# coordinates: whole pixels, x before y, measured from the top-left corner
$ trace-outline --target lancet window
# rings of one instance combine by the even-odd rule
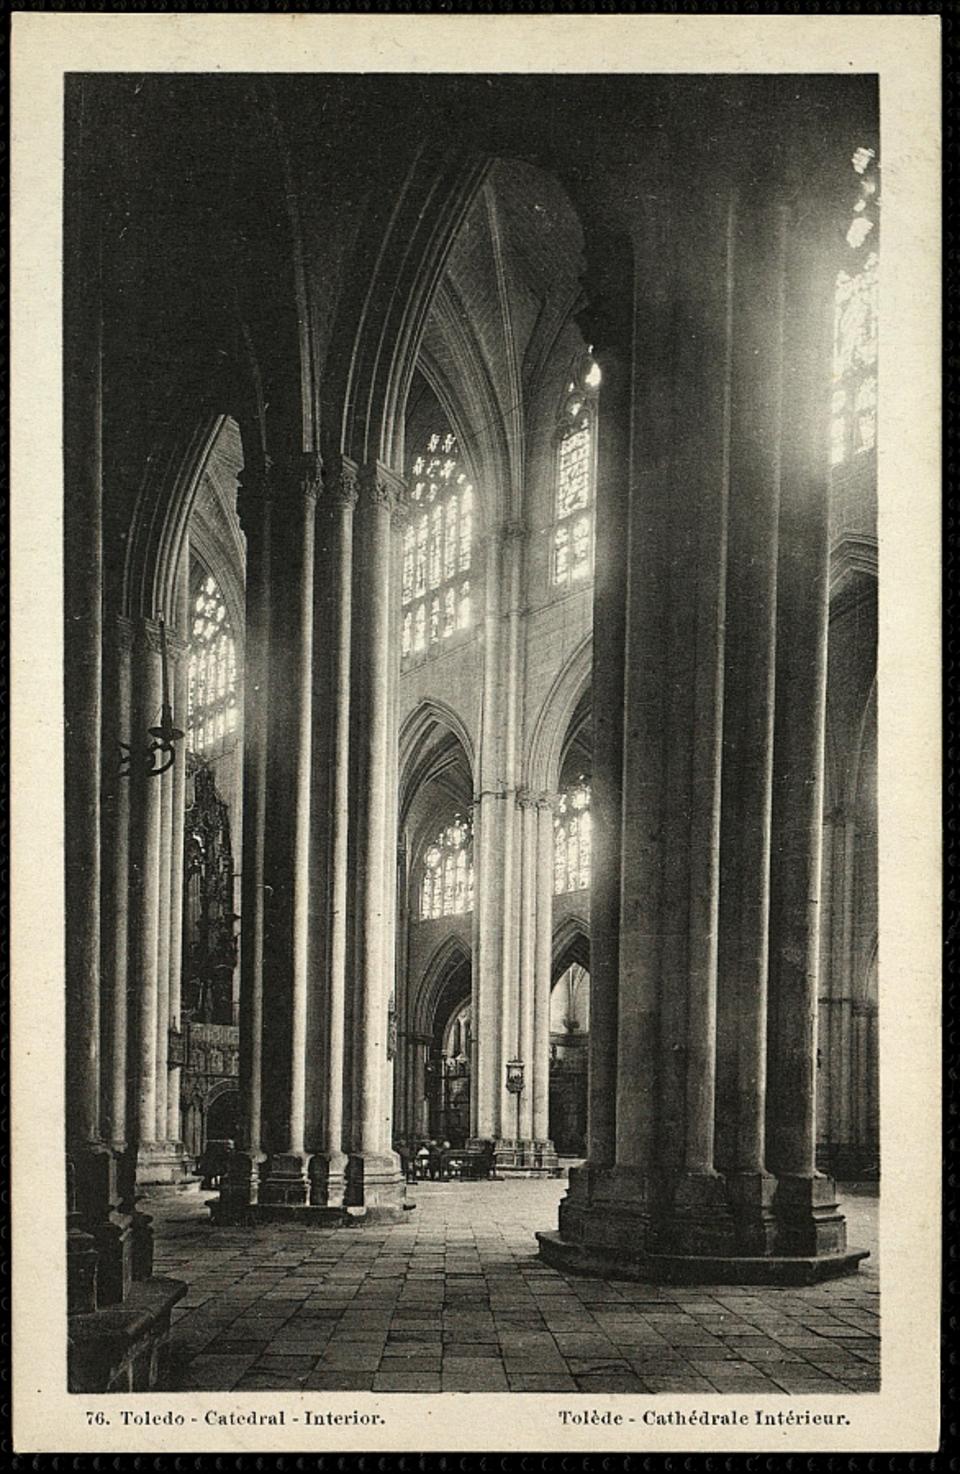
[[[593,564],[596,431],[596,404],[601,375],[598,364],[588,353],[581,362],[576,373],[567,383],[561,415],[556,468],[555,501],[555,524],[553,534],[551,574],[553,584],[562,587],[574,585],[592,576]]]
[[[591,873],[591,836],[590,785],[581,777],[575,786],[560,795],[554,820],[554,893],[558,895],[589,888]]]
[[[469,819],[458,815],[440,831],[432,844],[428,846],[423,859],[420,898],[420,920],[434,919],[445,916],[469,913],[473,910],[474,890],[472,827]]]
[[[237,666],[236,643],[222,592],[215,578],[205,573],[195,583],[192,597],[190,646],[188,657],[188,691],[187,736],[189,750],[198,755],[210,755],[237,729],[238,717]]]
[[[877,377],[879,282],[879,170],[874,149],[858,148],[850,161],[857,178],[857,196],[846,237],[849,260],[837,274],[835,289],[832,415],[831,422],[831,462],[834,468],[852,464],[875,450],[877,433]]]
[[[410,518],[403,537],[401,585],[402,624],[401,628],[402,656],[405,663],[420,657],[470,628],[472,619],[470,580],[475,490],[460,456],[457,438],[450,430],[434,430],[412,460],[410,471]]]

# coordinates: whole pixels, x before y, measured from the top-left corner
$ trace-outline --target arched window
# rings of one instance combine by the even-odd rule
[[[835,286],[833,384],[831,432],[831,462],[834,468],[853,463],[875,450],[877,429],[878,286],[879,174],[874,149],[858,148],[851,161],[859,182],[853,216],[845,237],[850,252],[849,267],[839,270]]]
[[[427,848],[423,861],[420,900],[420,920],[434,919],[444,916],[469,913],[473,910],[474,890],[472,827],[470,820],[458,816],[440,831],[434,842]]]
[[[593,520],[596,444],[596,400],[602,375],[599,366],[589,353],[580,362],[577,373],[567,382],[561,416],[556,468],[555,499],[555,524],[552,543],[551,578],[555,586],[566,588],[592,576],[594,532]]]
[[[471,627],[470,573],[472,556],[473,509],[474,488],[460,459],[456,435],[447,430],[432,432],[412,462],[410,476],[410,520],[404,532],[402,548],[402,656],[405,661],[416,659]]]
[[[590,786],[582,776],[575,787],[560,795],[554,821],[554,891],[557,895],[589,888],[591,872],[591,837]]]
[[[201,574],[194,587],[191,608],[191,634],[188,661],[188,697],[187,734],[189,750],[198,755],[209,755],[228,737],[236,731],[238,718],[236,645],[222,592],[214,577],[209,574]]]

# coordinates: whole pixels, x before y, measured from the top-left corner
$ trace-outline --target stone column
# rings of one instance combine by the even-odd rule
[[[519,1045],[519,946],[520,838],[516,800],[522,657],[520,635],[522,616],[523,571],[526,528],[522,522],[509,522],[503,529],[502,577],[504,598],[504,666],[503,673],[501,842],[498,884],[502,921],[500,975],[501,979],[499,1117],[503,1150],[497,1153],[498,1166],[525,1170],[529,1165],[517,1131],[524,1103],[506,1089],[506,1062],[515,1056]],[[531,1062],[524,1061],[529,1072]],[[523,1093],[529,1093],[529,1082]]]
[[[532,1076],[532,1133],[545,1158],[553,1153],[549,1127],[550,1008],[552,981],[553,901],[554,873],[554,821],[556,795],[541,794],[537,798],[536,927],[533,1027]]]
[[[131,694],[131,653],[133,645],[133,626],[128,618],[114,615],[105,640],[107,663],[104,685],[109,698],[105,706],[104,754],[112,770],[104,774],[104,848],[103,905],[104,923],[101,954],[103,1014],[102,1019],[102,1117],[104,1136],[119,1153],[127,1144],[128,1046],[129,913],[130,779],[118,772],[119,742],[130,739],[132,727]]]
[[[621,653],[624,645],[627,577],[626,509],[630,482],[623,469],[628,463],[631,371],[629,342],[620,344],[623,328],[592,317],[584,326],[602,374],[597,416],[597,458],[592,695],[592,870],[590,904],[591,962],[587,1148],[591,1165],[612,1165],[615,1156],[620,908],[620,870],[623,751],[623,674]]]
[[[264,884],[268,895],[264,933],[264,976],[270,978],[270,1007],[262,1009],[263,1074],[271,1086],[261,1101],[268,1159],[260,1172],[259,1203],[301,1208],[310,1197],[309,1162],[305,1139],[310,861],[314,563],[316,507],[321,484],[319,458],[306,452],[280,461],[272,469],[274,503],[271,521],[270,637],[266,827],[264,850]]]
[[[356,782],[355,796],[356,838],[353,846],[355,923],[353,965],[350,1152],[348,1202],[351,1207],[377,1211],[400,1211],[404,1181],[388,1135],[389,1112],[385,1103],[389,979],[394,971],[391,891],[395,884],[394,867],[387,864],[388,842],[397,795],[389,776],[395,772],[396,732],[392,729],[391,670],[391,593],[392,517],[403,483],[379,462],[363,467],[359,485],[358,532],[353,581],[354,610],[363,612],[354,622],[351,716]]]
[[[500,1134],[501,1083],[505,1064],[501,1057],[502,956],[503,940],[502,883],[502,831],[503,803],[500,781],[501,727],[499,689],[501,547],[498,533],[487,538],[484,594],[483,697],[474,810],[475,899],[473,941],[472,1009],[473,1017],[473,1053],[471,1063],[471,1137],[478,1142],[495,1142]]]
[[[258,1173],[265,1157],[262,1148],[263,1116],[263,986],[266,891],[264,869],[267,820],[268,729],[270,660],[272,530],[273,504],[269,467],[247,465],[240,474],[237,510],[246,541],[243,698],[243,798],[239,1048],[241,1138],[238,1151],[233,1154],[216,1215],[223,1222],[258,1201]]]
[[[65,935],[66,1044],[67,1296],[69,1312],[88,1312],[124,1299],[132,1271],[129,1220],[117,1216],[116,1156],[101,1140],[101,827],[103,576],[102,326],[98,295],[94,289],[92,310],[86,313],[79,304],[90,303],[91,293],[74,283],[75,293],[65,323],[66,362],[72,366],[65,392],[66,495],[63,508],[66,557],[64,593],[65,839],[64,872],[67,925]],[[72,159],[66,201],[68,225],[76,232],[92,224],[83,214],[79,163]],[[89,259],[75,236],[86,270],[97,271],[99,247],[98,230],[93,228]],[[111,1023],[116,1025],[115,997],[110,997]]]
[[[168,1056],[171,946],[174,803],[174,773],[172,768],[156,780],[160,788],[160,866],[157,923],[158,928],[157,953],[156,1134],[157,1143],[166,1143],[168,1136]]]
[[[527,790],[518,795],[521,820],[522,844],[519,991],[519,1030],[518,1057],[525,1062],[530,1078],[520,1100],[521,1137],[528,1142],[533,1138],[533,1072],[539,1062],[535,1056],[534,1039],[536,996],[538,867],[538,828],[536,796]]]
[[[317,844],[324,857],[321,926],[327,940],[323,965],[326,984],[320,1004],[324,1078],[322,1084],[322,1171],[314,1170],[317,1201],[330,1207],[343,1204],[348,1160],[344,1132],[344,1107],[348,923],[352,598],[354,515],[358,494],[356,467],[344,459],[337,476],[324,486],[316,584],[318,607],[324,626],[317,629],[315,669],[326,677],[322,686],[315,684],[316,719],[314,724],[324,769],[314,790],[325,795],[324,811],[316,815]]]
[[[776,191],[765,180],[756,192],[737,199],[734,242],[733,329],[730,448],[730,496],[724,704],[719,974],[718,1162],[725,1170],[742,1253],[768,1253],[773,1245],[772,1179],[765,1170],[765,1117],[771,817],[781,445],[784,272],[789,213]]]
[[[157,1075],[158,963],[161,838],[161,779],[148,773],[142,754],[148,729],[158,724],[162,683],[158,626],[151,620],[139,621],[134,652],[134,718],[130,772],[133,840],[131,862],[133,931],[131,984],[135,1007],[137,1180],[151,1181],[157,1158]]]
[[[817,213],[809,209],[791,227],[786,265],[785,402],[791,408],[783,426],[776,623],[776,710],[774,734],[772,825],[777,840],[772,853],[770,935],[767,1132],[768,1165],[777,1173],[778,1250],[786,1254],[826,1254],[845,1248],[845,1225],[837,1210],[835,1183],[816,1172],[816,1067],[828,615],[829,605],[830,479],[823,409],[829,404],[833,316],[833,277],[827,230],[816,231]]]
[[[394,1064],[393,1099],[393,1117],[395,1138],[408,1146],[412,1130],[409,1102],[411,1056],[410,1036],[413,1026],[409,973],[410,888],[409,863],[406,835],[402,833],[398,836],[397,855],[397,965],[396,969],[397,991],[397,1057]]]
[[[180,1034],[183,940],[184,833],[186,798],[186,742],[178,743],[172,774],[173,792],[172,862],[170,893],[170,935],[168,1013],[169,1028]],[[173,670],[174,691],[173,722],[185,731],[188,705],[188,641],[186,637],[189,627],[189,550],[185,547],[181,554],[178,624],[185,635],[176,642]],[[182,1160],[182,1135],[180,1101],[181,1065],[168,1063],[167,1118],[166,1136],[174,1148],[176,1157]]]
[[[382,1139],[393,1152],[394,1140],[394,1090],[399,1023],[398,994],[402,973],[398,927],[401,859],[399,839],[399,698],[401,631],[400,571],[402,530],[409,515],[402,483],[396,492],[391,515],[391,542],[388,566],[390,581],[389,591],[387,753],[385,849],[384,864],[386,890],[385,905],[386,962],[384,981],[388,1010],[386,1047],[384,1051],[381,1103]]]
[[[673,199],[674,227],[693,241],[699,224],[703,238],[674,262],[671,296],[677,325],[672,351],[673,425],[692,422],[671,447],[672,479],[685,493],[665,512],[662,575],[666,591],[666,609],[662,609],[665,662],[660,668],[663,796],[660,817],[662,880],[656,907],[659,938],[659,1012],[654,1169],[657,1203],[651,1239],[680,1254],[731,1249],[732,1227],[722,1182],[714,1165],[718,979],[718,919],[721,878],[721,805],[728,525],[730,488],[729,430],[733,380],[733,330],[734,215],[728,193],[720,188],[694,200]]]

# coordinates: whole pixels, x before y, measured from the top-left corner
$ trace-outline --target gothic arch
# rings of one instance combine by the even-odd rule
[[[559,784],[562,759],[570,725],[578,706],[590,684],[592,673],[593,637],[591,632],[582,640],[555,679],[533,727],[527,763],[528,784],[533,789],[555,792]]]
[[[577,964],[590,971],[590,936],[589,923],[582,917],[575,915],[568,915],[557,927],[554,933],[552,949],[551,986],[558,980],[570,965]]]
[[[475,118],[451,144],[422,146],[410,157],[404,172],[381,180],[357,232],[357,289],[342,302],[331,337],[334,346],[325,365],[325,412],[337,438],[326,449],[359,465],[378,460],[399,473],[403,466],[403,415],[429,312],[434,305],[446,258],[466,215],[485,182],[492,160],[515,157],[552,175],[567,193],[583,230],[585,262],[594,274],[597,299],[631,275],[635,254],[622,216],[623,186],[591,161],[594,140],[581,140],[581,145],[558,143],[545,119],[539,137],[506,121],[493,108],[487,136],[478,137]],[[592,319],[603,332],[604,309],[597,308]]]
[[[427,965],[417,987],[413,1024],[414,1032],[424,1037],[432,1035],[436,1011],[441,999],[444,989],[457,970],[472,963],[472,951],[464,939],[457,934],[449,934],[438,946]]]
[[[474,745],[464,721],[448,704],[437,698],[424,698],[403,722],[399,737],[399,791],[401,823],[409,810],[410,804],[425,778],[425,766],[429,767],[436,754],[428,750],[430,738],[436,728],[444,729],[461,746],[473,783],[475,770]]]
[[[878,573],[878,543],[876,538],[861,534],[843,533],[834,540],[830,553],[830,593],[832,598],[849,584],[852,579],[858,576],[876,581]]]
[[[875,763],[876,759],[878,681],[875,672],[867,696],[857,734],[855,747],[850,766],[849,802],[855,808],[859,808],[859,798],[864,779],[874,780],[876,775],[865,771],[865,762],[868,757]]]

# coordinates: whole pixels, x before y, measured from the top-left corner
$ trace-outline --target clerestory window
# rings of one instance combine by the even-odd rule
[[[188,691],[187,738],[189,750],[199,756],[209,755],[238,728],[238,707],[236,643],[224,599],[216,579],[211,574],[202,574],[195,583],[191,603],[191,632],[188,659]]]
[[[410,518],[403,536],[401,591],[402,619],[401,649],[405,663],[420,657],[470,628],[472,619],[470,575],[472,559],[474,488],[461,461],[456,436],[449,430],[432,432],[412,462],[410,474]]]
[[[577,372],[567,383],[561,413],[556,468],[555,499],[555,523],[552,543],[551,578],[554,586],[567,587],[589,579],[593,571],[595,473],[596,447],[596,406],[601,377],[599,366],[588,352],[579,365]]]
[[[831,422],[831,464],[835,468],[854,463],[875,450],[877,433],[877,387],[879,280],[879,171],[874,149],[858,148],[850,161],[858,179],[857,198],[845,240],[851,254],[849,267],[839,270],[835,285],[832,413]]]
[[[590,784],[581,776],[576,785],[560,795],[554,819],[554,894],[558,895],[589,888],[591,875],[591,837]]]
[[[420,919],[424,920],[467,913],[473,911],[474,895],[473,845],[472,825],[469,819],[458,815],[440,831],[432,844],[428,846],[423,859],[420,898]]]

